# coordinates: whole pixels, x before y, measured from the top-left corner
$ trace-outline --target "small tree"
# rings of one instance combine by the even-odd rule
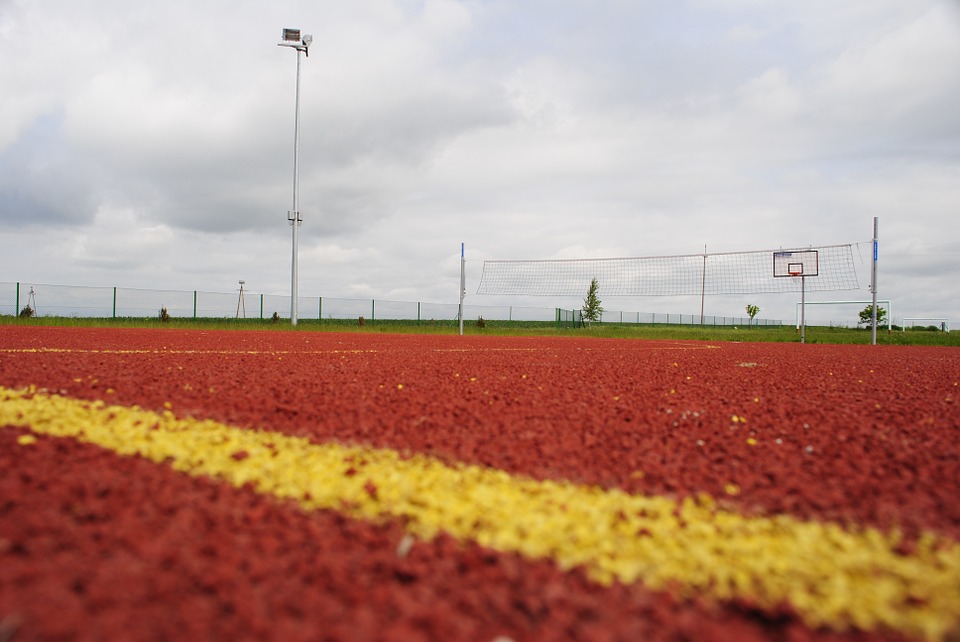
[[[589,287],[582,310],[582,316],[585,321],[595,322],[600,321],[603,311],[598,294],[598,282],[596,278],[593,278]]]
[[[872,323],[873,309],[873,305],[867,305],[859,314],[859,323],[864,324],[868,324]],[[880,324],[884,322],[887,314],[887,311],[883,308],[878,306],[877,311],[877,323]]]
[[[751,304],[746,305],[746,311],[750,318],[750,322],[752,326],[754,317],[759,313],[760,309],[757,305]]]

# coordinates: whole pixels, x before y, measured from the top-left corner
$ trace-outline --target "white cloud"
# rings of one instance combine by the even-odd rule
[[[753,79],[744,87],[740,91],[742,106],[747,111],[746,118],[758,118],[781,125],[795,119],[801,112],[803,108],[803,102],[799,91],[792,84],[785,70],[778,68],[768,70],[758,77]]]
[[[301,183],[301,294],[442,299],[458,291],[460,241],[466,241],[472,280],[482,259],[693,253],[864,240],[876,215],[892,246],[885,282],[912,307],[934,309],[953,276],[949,262],[915,255],[959,229],[952,216],[960,203],[957,185],[960,144],[960,10],[948,0],[775,3],[738,0],[625,3],[364,0],[348,3],[169,2],[161,6],[102,0],[85,3],[8,1],[0,5],[0,60],[15,61],[0,68],[0,225],[13,250],[0,257],[0,268],[13,279],[77,280],[143,287],[232,288],[240,277],[262,291],[282,293],[289,286],[293,121],[295,56],[276,46],[281,27],[298,27],[315,36],[309,59],[302,60]],[[631,302],[639,306],[685,305],[672,300]],[[738,315],[744,302],[715,302]]]
[[[900,126],[916,127],[916,122],[933,118],[940,127],[955,123],[955,109],[960,102],[956,79],[960,73],[960,40],[957,35],[960,24],[955,8],[935,6],[919,17],[868,41],[855,43],[841,53],[828,68],[818,92],[820,106],[836,119],[840,126],[860,129],[865,122],[885,127]]]

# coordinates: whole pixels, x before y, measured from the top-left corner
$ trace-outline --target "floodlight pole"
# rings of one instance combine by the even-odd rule
[[[300,111],[300,81],[301,53],[308,55],[308,48],[312,41],[312,36],[306,35],[301,38],[299,29],[283,29],[283,42],[277,45],[291,47],[297,51],[295,114],[294,152],[293,207],[288,216],[292,229],[291,301],[291,325],[297,325],[298,317],[298,229],[302,223],[299,207],[299,143],[300,135],[299,131]]]
[[[297,49],[296,91],[295,106],[294,166],[293,203],[292,210],[288,215],[292,230],[292,256],[291,279],[291,324],[295,326],[298,321],[298,230],[302,222],[299,207],[299,137],[300,97],[300,75],[301,59],[300,50]]]

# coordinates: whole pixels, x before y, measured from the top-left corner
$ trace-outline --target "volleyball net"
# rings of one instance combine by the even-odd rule
[[[774,253],[817,250],[819,254],[819,274],[815,277],[805,278],[805,291],[855,290],[860,288],[853,256],[854,243],[804,248],[664,256],[620,258],[528,260],[485,260],[477,294],[486,295],[581,296],[588,290],[592,279],[597,279],[603,296],[640,296],[711,295],[800,292],[802,278],[774,278]]]

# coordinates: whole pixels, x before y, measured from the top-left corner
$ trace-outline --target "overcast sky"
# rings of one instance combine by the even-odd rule
[[[960,316],[960,4],[957,0],[528,0],[447,0],[255,1],[0,0],[0,281],[233,292],[241,278],[253,292],[289,294],[296,53],[278,45],[283,27],[298,27],[315,38],[301,69],[300,295],[456,303],[461,241],[467,245],[468,303],[578,304],[546,298],[508,299],[475,295],[483,260],[658,256],[868,242],[876,215],[880,224],[879,296],[893,300],[894,316]],[[708,297],[706,314],[741,315],[746,302],[760,305],[762,317],[793,318],[793,296]],[[699,313],[700,298],[627,300],[607,296],[606,309]],[[817,293],[817,299],[869,299],[869,247],[857,255],[862,287],[858,292]]]

